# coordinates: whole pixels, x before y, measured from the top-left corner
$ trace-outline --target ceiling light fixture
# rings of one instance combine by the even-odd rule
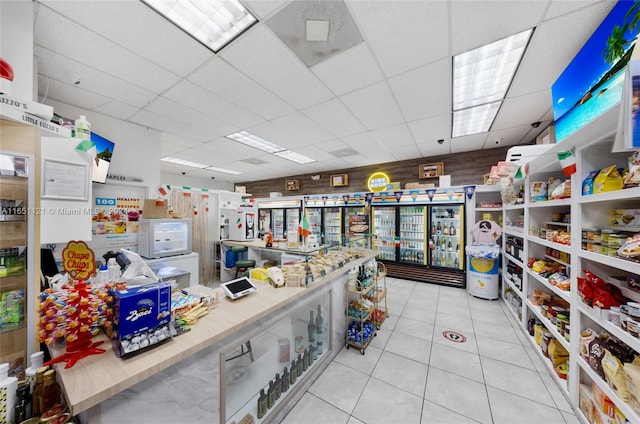
[[[501,101],[490,103],[453,112],[452,137],[458,137],[490,131],[489,130],[501,105]]]
[[[227,138],[258,149],[270,153],[274,153],[286,150],[286,148],[278,145],[248,132],[243,130],[229,135],[225,136]]]
[[[465,132],[462,128],[473,131],[479,128],[484,128],[481,132],[488,131],[499,108],[499,104],[505,97],[531,37],[534,29],[529,29],[514,35],[480,47],[453,57],[453,101],[454,121],[452,129],[452,136],[456,137],[477,133],[475,132]],[[468,112],[463,112],[464,109],[487,105],[491,105],[494,101],[499,103],[486,108],[482,107]],[[480,119],[480,121],[465,123],[459,121],[463,119]],[[491,112],[496,114],[490,116],[486,114]]]
[[[146,4],[197,40],[215,53],[219,52],[223,47],[255,23],[257,19],[237,0],[227,0],[223,1],[211,0],[179,0],[175,1],[141,0]]]
[[[274,153],[275,155],[291,161],[295,162],[299,164],[305,164],[309,163],[316,162],[316,160],[295,152],[290,150],[283,151]]]
[[[241,172],[232,170],[228,170],[223,168],[219,168],[207,165],[181,159],[166,156],[160,159],[162,161],[179,165],[181,165],[200,169],[204,169],[212,171],[234,175],[239,175],[243,173]]]

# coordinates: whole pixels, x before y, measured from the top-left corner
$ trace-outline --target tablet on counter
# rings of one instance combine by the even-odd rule
[[[257,287],[246,277],[241,277],[222,284],[221,285],[225,293],[230,299],[234,300],[245,296],[257,290]]]

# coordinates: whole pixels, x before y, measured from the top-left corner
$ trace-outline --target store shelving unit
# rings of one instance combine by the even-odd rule
[[[20,359],[26,364],[28,356],[36,350],[35,303],[38,278],[36,272],[40,267],[39,255],[35,255],[39,241],[39,234],[36,224],[37,213],[40,203],[34,194],[39,171],[34,159],[35,146],[41,136],[39,130],[33,127],[0,119],[0,133],[2,133],[2,145],[3,167],[0,177],[0,198],[3,202],[0,217],[0,262],[0,300],[4,303],[0,308],[4,311],[0,323],[0,363],[5,362],[10,363]],[[15,171],[4,168],[9,162],[19,170]]]
[[[374,303],[374,310],[371,316],[371,321],[376,327],[379,330],[382,324],[389,315],[387,307],[387,294],[386,273],[387,275],[386,267],[383,263],[377,262],[377,269],[373,277],[374,283],[372,287],[367,292],[365,296],[369,300]]]
[[[351,275],[346,286],[346,324],[347,328],[346,337],[346,348],[354,347],[360,350],[361,354],[364,355],[366,349],[376,335],[376,325],[371,319],[376,307],[375,301],[370,300],[368,294],[372,289],[376,291],[376,285],[373,273],[370,274],[365,271],[359,273],[358,277]],[[383,297],[379,298],[382,300],[386,298],[386,289]]]
[[[640,274],[640,263],[588,250],[582,238],[583,231],[593,228],[619,230],[608,225],[609,210],[616,208],[640,209],[640,187],[582,196],[582,182],[590,171],[614,165],[625,167],[632,152],[612,152],[619,111],[617,106],[529,163],[529,173],[525,178],[514,183],[516,191],[521,184],[525,192],[524,205],[507,205],[503,206],[504,235],[522,238],[523,244],[521,260],[508,253],[508,247],[503,242],[503,298],[511,305],[521,305],[521,314],[514,308],[514,316],[523,331],[527,332],[528,317],[533,316],[569,354],[569,372],[566,380],[559,377],[550,360],[543,355],[533,336],[529,338],[549,371],[571,403],[578,410],[580,384],[597,385],[626,416],[630,422],[640,422],[640,415],[627,403],[623,401],[580,355],[579,335],[589,327],[599,333],[604,331],[626,344],[640,357],[640,340],[607,320],[607,313],[584,303],[578,291],[577,278],[584,277],[584,270],[588,270],[605,279],[609,276],[626,276],[630,274]],[[571,198],[533,202],[529,188],[532,182],[546,181],[550,178],[565,179],[557,156],[557,152],[575,148],[577,171],[571,178]],[[570,278],[570,290],[563,290],[529,268],[529,257],[552,260],[564,266]],[[541,307],[534,303],[534,291],[542,291],[550,295],[553,301],[568,308],[570,321],[567,332],[542,313]],[[514,269],[506,270],[509,263],[518,265],[524,270],[520,288],[511,277]],[[640,294],[618,284],[626,297],[634,301],[640,301]],[[558,222],[558,216],[571,217],[567,222]],[[556,237],[563,232],[565,237]]]

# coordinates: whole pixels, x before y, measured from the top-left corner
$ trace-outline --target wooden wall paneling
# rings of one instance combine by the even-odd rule
[[[388,174],[393,182],[400,182],[403,189],[406,183],[417,182],[423,184],[432,182],[438,187],[438,178],[430,179],[418,179],[418,165],[422,163],[429,163],[444,162],[445,175],[451,175],[451,185],[456,186],[474,184],[483,184],[483,175],[489,172],[492,165],[505,159],[507,151],[511,146],[492,149],[415,159],[347,169],[300,175],[292,175],[288,177],[249,182],[244,182],[236,184],[246,186],[247,193],[251,193],[254,198],[268,198],[271,192],[283,192],[283,196],[362,192],[367,192],[367,180],[370,174],[377,171],[382,171]],[[334,187],[330,186],[330,175],[347,173],[349,182],[348,186]],[[296,179],[300,181],[300,189],[289,193],[282,190],[284,181],[290,179]],[[312,180],[311,175],[320,175],[320,180]]]

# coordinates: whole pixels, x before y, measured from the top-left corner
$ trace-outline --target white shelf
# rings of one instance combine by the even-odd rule
[[[544,257],[548,259],[556,262],[560,264],[566,266],[564,267],[570,268],[571,266],[571,265],[561,260],[550,255],[545,254]]]
[[[527,300],[525,300],[528,309],[533,312],[536,317],[545,327],[562,346],[571,354],[569,343],[557,330],[557,326],[552,324],[547,318],[543,316],[540,307],[532,304]],[[552,372],[555,374],[555,371]]]
[[[571,292],[562,290],[552,284],[546,279],[535,273],[528,268],[526,271],[528,275],[532,277],[554,293],[557,296],[570,303],[571,301]]]
[[[533,208],[549,207],[560,206],[570,206],[571,204],[571,198],[565,198],[567,199],[562,199],[550,200],[544,201],[532,202],[528,204],[528,207]]]
[[[586,259],[605,265],[612,267],[617,268],[630,273],[640,274],[640,263],[631,261],[625,259],[614,257],[608,256],[601,254],[587,251],[580,249],[579,256]]]
[[[586,315],[609,333],[626,344],[637,352],[640,352],[640,340],[622,329],[622,328],[608,321],[606,317],[601,314],[606,314],[609,311],[591,307],[579,300],[576,301],[578,309],[580,312]]]
[[[576,361],[579,366],[598,386],[602,390],[606,393],[606,394],[620,410],[625,416],[628,421],[632,423],[636,423],[640,422],[640,417],[629,404],[620,399],[617,395],[609,386],[596,372],[592,370],[588,363],[580,356]]]
[[[503,252],[504,256],[509,260],[514,263],[518,265],[522,268],[524,269],[526,268],[523,262],[519,260],[511,255],[505,252]]]
[[[566,245],[554,242],[545,239],[539,238],[541,237],[529,236],[528,240],[535,243],[548,247],[564,252],[569,253],[571,252],[571,247],[570,245]]]
[[[507,284],[520,298],[522,300],[524,296],[523,297],[522,291],[515,286],[506,275],[507,274],[503,274],[503,281],[507,283]]]
[[[640,187],[619,190],[608,192],[589,195],[583,196],[578,196],[578,203],[592,203],[605,202],[625,200],[629,199],[636,200],[640,197]]]
[[[517,237],[524,238],[525,235],[524,228],[515,231],[514,227],[507,228],[506,225],[503,230],[503,234],[508,235],[516,236]]]

